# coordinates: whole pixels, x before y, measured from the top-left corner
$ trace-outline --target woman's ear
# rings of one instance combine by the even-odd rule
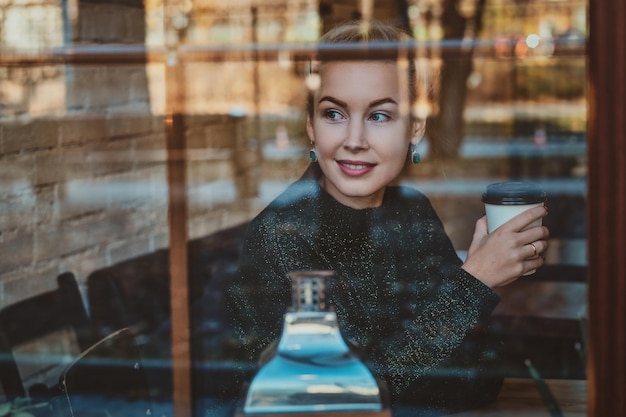
[[[425,133],[426,123],[426,119],[415,119],[412,124],[412,129],[410,141],[412,145],[417,145],[423,138]]]
[[[307,116],[306,123],[306,128],[307,134],[311,143],[314,143],[315,141],[314,128],[313,130],[312,122],[310,116]]]

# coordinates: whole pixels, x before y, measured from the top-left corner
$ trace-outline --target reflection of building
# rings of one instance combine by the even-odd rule
[[[163,62],[111,64],[103,61],[78,65],[0,64],[0,138],[2,145],[0,152],[0,279],[4,284],[0,304],[40,291],[60,268],[73,270],[81,280],[89,270],[168,245],[164,152],[165,74]],[[255,38],[263,48],[312,42],[330,25],[353,16],[356,10],[383,20],[400,21],[402,2],[343,1],[192,1],[182,3],[175,22],[182,30],[185,47],[211,50],[248,47],[244,60],[187,63],[184,69],[186,92],[187,142],[192,160],[188,163],[190,235],[198,236],[248,219],[258,208],[259,201],[249,201],[236,192],[248,180],[233,161],[254,160],[255,140],[274,140],[278,134],[307,145],[302,120],[305,92],[299,68],[288,53],[274,61],[255,62],[252,45]],[[37,53],[65,45],[90,46],[123,46],[145,44],[157,51],[169,42],[163,32],[163,1],[130,0],[122,3],[102,0],[55,2],[49,0],[17,1],[0,3],[0,47],[4,48],[0,62],[16,52],[36,61]],[[273,179],[284,180],[301,168],[300,161],[275,160],[267,162],[261,170]],[[434,1],[412,1],[412,18],[429,17],[437,7]],[[482,62],[480,68],[498,73],[497,60]],[[486,16],[497,22],[502,16],[488,8]],[[440,36],[434,20],[426,36]],[[259,125],[251,122],[259,112],[264,117]],[[233,151],[234,136],[242,147]],[[250,118],[229,117],[232,111]],[[482,79],[493,79],[485,73]]]
[[[5,50],[8,55],[14,51],[22,51],[33,53],[64,45],[63,12],[58,1],[42,0],[36,0],[31,2],[7,1],[0,2],[0,48]],[[49,65],[32,68],[16,67],[0,67],[0,116],[25,113],[34,114],[48,113],[59,110],[59,102],[63,103],[64,98],[63,73],[57,66]]]
[[[256,41],[262,44],[277,44],[296,42],[314,42],[321,32],[344,20],[360,16],[373,16],[378,19],[412,26],[417,39],[441,39],[443,35],[441,2],[434,0],[421,0],[382,2],[349,0],[334,1],[302,0],[293,1],[281,0],[264,1],[244,0],[187,0],[179,2],[175,24],[184,29],[184,43],[189,45],[221,47],[250,44]],[[77,0],[63,2],[36,0],[31,2],[5,1],[0,6],[0,48],[29,53],[47,50],[67,44],[81,44],[84,37],[97,38],[106,43],[145,43],[151,47],[161,47],[171,41],[164,34],[163,5],[173,3],[160,0],[147,0],[143,2],[128,2],[124,19],[111,19],[115,14],[116,5],[91,4]],[[584,37],[586,33],[585,2],[578,0],[563,2],[536,0],[519,4],[511,0],[488,2],[484,14],[480,39],[496,40],[495,51],[504,57],[543,54],[553,48],[555,42]],[[66,109],[63,71],[59,65],[24,68],[4,68],[0,73],[2,114],[28,113],[33,114],[52,113]],[[233,105],[242,105],[252,112],[254,105],[250,92],[254,89],[254,70],[252,60],[245,62],[221,63],[219,70],[209,65],[190,65],[188,78],[205,85],[187,90],[193,92],[189,98],[190,111],[228,112]],[[263,65],[258,68],[260,78],[264,80],[259,91],[261,101],[270,113],[300,106],[300,97],[278,93],[297,90],[299,80],[289,68],[291,56],[284,54],[278,67]],[[162,70],[149,68],[151,104],[154,112],[162,113],[164,100]],[[496,65],[482,65],[482,78],[474,77],[474,81],[502,77],[510,81],[509,69],[498,69]],[[116,25],[83,24],[94,12]],[[515,99],[511,88],[493,92],[474,83],[488,95],[506,93],[500,99]],[[529,50],[525,40],[530,34],[539,36],[539,47]],[[138,32],[130,38],[121,35],[129,24],[134,28],[145,27],[145,31]],[[462,11],[472,14],[474,1],[463,1]],[[75,109],[78,103],[70,96],[68,106]],[[145,25],[137,24],[137,19],[145,19]],[[108,76],[101,74],[92,74],[91,78]],[[467,36],[473,36],[470,25]]]
[[[180,24],[185,27],[185,43],[199,45],[221,45],[251,43],[255,37],[260,43],[277,42],[314,41],[318,35],[317,1],[313,0],[299,0],[295,1],[279,0],[264,1],[244,0],[223,1],[213,0],[188,0],[180,4]],[[160,45],[164,43],[163,24],[163,0],[146,0],[146,9],[148,32],[147,44],[152,45]]]
[[[90,268],[108,263],[123,246],[121,257],[132,256],[129,244],[144,253],[165,244],[167,236],[164,188],[157,185],[160,178],[164,178],[164,166],[145,154],[163,149],[163,122],[149,113],[149,100],[145,67],[141,62],[101,64],[97,62],[98,46],[141,44],[145,38],[143,0],[130,0],[121,2],[95,1],[2,2],[0,44],[0,93],[3,106],[0,110],[0,278],[0,306],[54,287],[57,273],[70,270],[82,281]],[[88,46],[94,50],[93,60],[74,65],[71,60],[65,63],[62,46],[71,44],[77,47]],[[28,41],[15,44],[21,33]],[[152,231],[147,234],[139,229],[147,225]],[[4,28],[12,28],[18,32],[8,35]],[[37,37],[27,35],[34,26]],[[150,209],[142,213],[142,204],[148,204]]]
[[[534,1],[520,4],[505,1],[497,3],[486,9],[483,18],[483,29],[479,37],[493,43],[493,54],[500,59],[496,61],[489,59],[475,59],[476,80],[484,80],[475,84],[469,98],[478,102],[491,101],[529,100],[553,99],[560,100],[583,99],[585,92],[585,61],[582,48],[586,35],[586,2],[576,0],[567,2]],[[575,54],[568,53],[568,47],[579,52]]]

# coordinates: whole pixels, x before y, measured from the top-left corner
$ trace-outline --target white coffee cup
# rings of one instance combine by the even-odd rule
[[[519,214],[534,207],[543,206],[547,198],[546,194],[538,184],[530,182],[522,182],[513,181],[490,184],[482,197],[482,202],[484,203],[487,220],[488,232],[491,233],[503,224]],[[543,223],[541,218],[531,224],[527,227],[539,226]],[[529,275],[535,272],[535,269],[524,274]]]

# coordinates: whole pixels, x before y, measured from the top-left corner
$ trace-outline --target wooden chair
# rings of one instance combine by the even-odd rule
[[[56,388],[56,380],[65,365],[63,361],[79,354],[92,343],[91,337],[90,323],[75,277],[72,273],[67,272],[57,276],[58,288],[5,307],[0,312],[0,380],[5,397],[11,399],[27,395],[36,396],[46,395],[49,389]],[[45,346],[47,350],[39,350],[40,346]],[[46,378],[41,376],[48,373]]]

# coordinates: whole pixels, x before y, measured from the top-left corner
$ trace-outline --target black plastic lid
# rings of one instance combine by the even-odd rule
[[[482,203],[498,205],[517,205],[541,203],[546,201],[546,194],[538,184],[530,182],[506,182],[496,183],[488,185],[486,191],[482,196]]]

